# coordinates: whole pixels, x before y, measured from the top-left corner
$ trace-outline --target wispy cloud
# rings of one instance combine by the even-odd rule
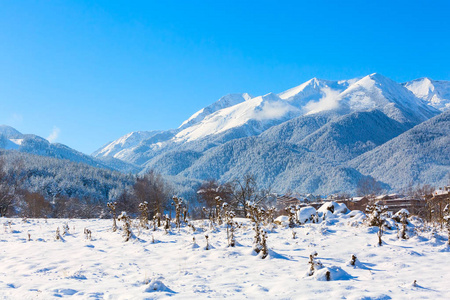
[[[329,88],[324,88],[323,90],[325,94],[319,101],[315,102],[309,102],[309,103],[305,105],[304,109],[306,110],[307,114],[312,114],[317,113],[322,111],[331,110],[337,108],[339,105],[340,97],[340,93],[337,91],[332,90]]]
[[[47,138],[48,141],[52,143],[58,138],[61,131],[58,127],[54,126],[52,131],[48,137]]]

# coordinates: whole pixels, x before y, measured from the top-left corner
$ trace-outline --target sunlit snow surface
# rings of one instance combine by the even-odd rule
[[[448,263],[449,253],[443,231],[432,238],[429,233],[414,236],[407,240],[398,240],[396,230],[386,232],[383,246],[377,246],[376,228],[369,228],[360,224],[360,212],[333,217],[319,224],[308,224],[295,228],[297,239],[292,239],[292,230],[284,226],[276,227],[268,233],[269,256],[264,260],[252,252],[253,233],[247,219],[237,219],[244,225],[236,231],[237,247],[227,247],[225,226],[220,226],[211,231],[207,221],[195,221],[196,233],[184,226],[179,233],[174,227],[168,235],[161,229],[155,232],[151,230],[139,231],[134,229],[137,238],[123,243],[122,231],[111,232],[112,220],[96,220],[30,219],[26,224],[20,219],[3,219],[0,237],[0,299],[51,299],[60,297],[78,299],[202,299],[207,298],[252,299],[450,299],[450,267]],[[331,281],[324,281],[323,268],[312,277],[307,276],[309,254],[318,252],[318,258],[331,274]],[[58,226],[61,230],[66,221],[71,230],[60,240],[55,240],[55,231]],[[92,231],[92,240],[86,240],[83,231],[85,227]],[[205,250],[205,233],[210,236],[211,250]],[[359,258],[356,266],[348,265],[353,253]]]

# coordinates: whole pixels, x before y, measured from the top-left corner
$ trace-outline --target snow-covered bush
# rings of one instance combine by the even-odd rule
[[[409,215],[410,215],[408,210],[404,209],[402,209],[396,213],[392,218],[394,220],[399,223],[400,223],[399,228],[398,234],[398,238],[405,239],[409,238],[408,237],[407,232],[408,219]]]
[[[92,234],[91,230],[90,230],[86,228],[84,228],[85,239],[87,240],[91,240],[92,236],[90,235]]]
[[[110,210],[113,217],[113,223],[112,230],[114,233],[117,229],[117,225],[116,221],[117,217],[116,206],[117,208],[117,202],[109,202],[108,201],[107,206]]]
[[[382,240],[381,238],[383,234],[386,221],[388,214],[388,207],[386,206],[382,206],[378,202],[371,204],[367,205],[366,209],[367,215],[367,224],[370,226],[377,226],[378,228],[377,237],[378,235],[378,243],[380,247],[382,244]]]
[[[323,265],[320,260],[316,259],[316,258],[318,255],[319,254],[315,251],[310,254],[308,263],[309,265],[309,269],[307,273],[307,276],[311,276],[318,270],[322,269],[323,267]]]
[[[170,229],[170,220],[169,215],[166,214],[165,216],[164,223],[164,229],[166,234],[168,234],[168,233]]]
[[[177,229],[180,229],[181,225],[181,215],[183,206],[183,202],[182,199],[175,196],[173,196],[173,200],[172,204],[175,208],[176,215],[175,218],[175,222]]]
[[[55,233],[55,240],[61,240],[62,238],[61,239],[60,229],[58,226]]]
[[[148,203],[149,202],[145,201],[139,204],[139,211],[141,212],[140,219],[140,226],[143,228],[148,229],[148,222],[149,208]]]
[[[225,217],[227,229],[227,238],[228,246],[234,247],[236,242],[235,243],[235,238],[234,234],[235,230],[235,221],[234,223],[235,212],[231,210],[229,210],[229,207],[227,203],[223,203],[223,209],[225,212]]]
[[[124,210],[118,218],[118,220],[123,222],[123,231],[124,241],[127,242],[132,237],[131,224],[131,219],[127,214]]]
[[[253,224],[253,229],[255,234],[253,244],[253,250],[259,254],[262,250],[262,258],[267,257],[268,253],[267,244],[266,246],[267,232],[261,229],[262,223],[266,214],[265,208],[260,207],[254,203],[248,203],[248,217],[252,220]]]
[[[301,209],[297,211],[297,219],[301,225],[302,224],[306,223],[309,221],[315,220],[314,219],[316,215],[316,210],[314,207],[310,206],[305,206],[307,207],[302,207]]]

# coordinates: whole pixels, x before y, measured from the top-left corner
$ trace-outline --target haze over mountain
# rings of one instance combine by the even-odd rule
[[[204,180],[214,178],[224,181],[240,177],[246,172],[255,174],[261,186],[271,186],[278,191],[295,190],[302,192],[327,193],[345,191],[353,191],[359,179],[372,173],[350,161],[363,154],[376,148],[447,109],[450,102],[447,90],[449,82],[433,81],[434,94],[424,93],[422,86],[427,81],[422,79],[402,84],[376,73],[363,77],[349,80],[331,81],[314,78],[298,86],[278,94],[271,93],[253,98],[247,94],[235,94],[226,96],[196,113],[177,128],[169,131],[131,133],[97,150],[93,155],[97,157],[112,157],[144,167],[143,171],[153,169],[182,181],[188,179]],[[406,181],[416,183],[423,179],[406,172],[399,175]],[[382,181],[386,188],[399,188],[399,181],[390,183],[374,176]],[[442,175],[426,181],[441,185],[445,180]],[[443,172],[449,171],[449,165],[443,165]],[[440,147],[431,151],[441,151]],[[428,165],[431,170],[436,166]]]

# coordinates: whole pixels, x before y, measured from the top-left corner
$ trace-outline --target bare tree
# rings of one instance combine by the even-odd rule
[[[170,189],[168,185],[161,175],[152,170],[150,170],[142,176],[137,178],[136,182],[134,186],[134,192],[137,199],[140,203],[147,202],[151,216],[149,217],[151,218],[158,213],[161,214],[164,212],[164,208],[170,205],[169,199],[170,195]]]
[[[259,189],[257,185],[255,176],[247,173],[241,179],[237,179],[233,181],[233,201],[237,211],[242,210],[244,216],[247,216],[248,212],[248,204],[251,203],[256,204],[260,204],[263,200],[267,199],[270,194],[270,190],[263,190]]]
[[[25,192],[24,200],[27,205],[26,209],[23,213],[28,217],[37,218],[41,217],[45,217],[51,214],[51,207],[50,203],[46,200],[42,194],[36,192],[28,193],[30,192]]]
[[[219,204],[217,200],[219,196],[219,198],[225,202],[232,202],[233,193],[231,185],[228,183],[223,184],[219,184],[216,179],[211,179],[206,181],[201,185],[197,191],[198,199],[205,207],[209,213],[209,216],[203,216],[205,217],[216,218],[218,213],[218,209],[217,205]]]
[[[362,178],[358,181],[357,186],[356,192],[358,196],[366,196],[370,198],[373,197],[382,192],[382,188],[380,183],[370,176],[367,176]]]

